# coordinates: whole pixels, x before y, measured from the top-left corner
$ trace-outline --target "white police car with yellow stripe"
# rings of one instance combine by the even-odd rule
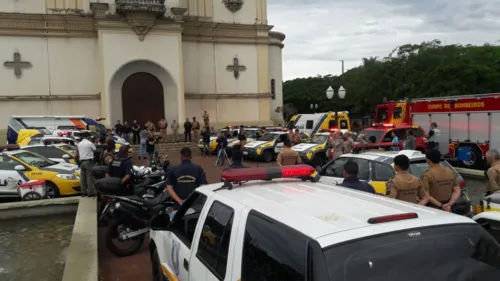
[[[298,144],[292,147],[293,150],[298,152],[303,162],[315,166],[320,166],[324,164],[328,159],[327,148],[327,144],[329,133],[325,132],[326,133],[318,133],[313,136],[313,138],[308,141]]]
[[[266,135],[261,137],[258,141],[251,141],[244,145],[243,152],[243,157],[268,162],[272,161],[276,155],[280,152],[283,147],[283,143],[286,138],[288,138],[288,133],[284,131],[277,131],[273,132],[270,132]]]
[[[285,280],[342,281],[378,280],[389,281],[410,281],[431,280],[450,281],[497,280],[500,275],[500,246],[491,235],[471,219],[442,211],[381,196],[323,183],[310,165],[299,165],[283,167],[231,169],[222,173],[223,182],[199,187],[186,199],[175,215],[159,214],[152,219],[149,246],[154,281]]]

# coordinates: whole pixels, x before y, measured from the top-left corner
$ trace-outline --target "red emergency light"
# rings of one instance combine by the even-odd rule
[[[254,168],[230,169],[222,172],[221,178],[226,182],[244,182],[254,180],[270,180],[280,178],[292,178],[311,177],[315,175],[316,171],[313,167],[308,165],[300,164],[301,165],[286,166],[282,168],[278,167]]]
[[[418,214],[416,213],[405,213],[403,214],[390,215],[386,216],[376,217],[368,219],[368,223],[371,224],[375,224],[389,222],[403,220],[410,219],[414,219],[418,218]]]

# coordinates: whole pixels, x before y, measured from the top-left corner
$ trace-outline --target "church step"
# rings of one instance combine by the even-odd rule
[[[167,153],[171,154],[172,153],[179,153],[180,151],[183,147],[187,147],[191,148],[192,151],[196,151],[198,150],[197,143],[188,143],[180,142],[178,143],[161,143],[157,146],[157,150],[159,154],[163,154]],[[140,149],[140,145],[131,145],[132,148],[135,156],[139,154]]]

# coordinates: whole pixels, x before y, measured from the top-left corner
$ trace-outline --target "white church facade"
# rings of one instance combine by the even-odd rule
[[[108,124],[113,124],[118,120],[157,121],[164,117],[169,121],[195,117],[200,119],[205,110],[209,113],[212,125],[219,126],[231,124],[266,124],[281,122],[281,115],[274,110],[282,105],[282,53],[284,34],[272,31],[267,19],[267,0],[3,0],[0,10],[0,130],[5,130],[10,115],[82,115],[106,118]]]

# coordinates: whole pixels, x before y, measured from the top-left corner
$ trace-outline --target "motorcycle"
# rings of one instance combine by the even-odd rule
[[[100,220],[109,213],[113,217],[106,233],[106,245],[109,251],[117,256],[122,257],[133,255],[140,249],[144,242],[146,233],[149,233],[149,222],[153,216],[163,213],[170,213],[174,211],[171,207],[175,204],[168,193],[164,191],[156,197],[152,199],[146,199],[136,196],[123,196],[105,195],[113,200],[106,205],[105,209],[101,215]],[[130,246],[126,248],[120,247],[130,242]]]
[[[480,201],[480,204],[474,207],[474,211],[475,215],[471,218],[482,226],[500,243],[500,192],[495,192],[497,193],[487,194],[484,199]]]

